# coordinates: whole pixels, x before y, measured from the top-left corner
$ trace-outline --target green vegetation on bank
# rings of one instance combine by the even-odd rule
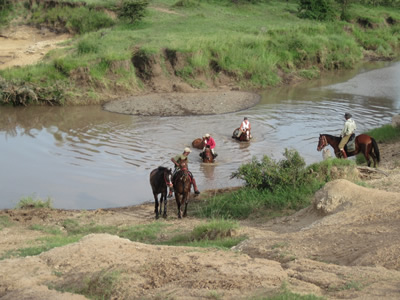
[[[378,143],[382,143],[396,141],[400,139],[400,127],[394,127],[390,124],[387,124],[387,125],[367,131],[365,134],[372,136]]]
[[[30,226],[30,230],[39,231],[47,235],[37,239],[34,246],[19,249],[11,250],[4,254],[0,259],[4,259],[12,257],[21,257],[37,255],[45,251],[79,241],[84,236],[94,233],[106,233],[114,235],[134,241],[151,244],[202,247],[214,247],[224,249],[228,249],[242,241],[246,237],[233,234],[238,227],[237,222],[220,219],[218,220],[211,220],[194,228],[191,232],[175,232],[171,234],[169,231],[169,224],[165,222],[155,222],[143,225],[127,226],[106,226],[93,223],[86,224],[74,219],[67,219],[62,222],[61,227],[53,226],[47,226],[35,224]],[[7,218],[3,217],[0,220],[0,229],[13,225]]]
[[[162,69],[162,75],[170,79],[176,77],[197,88],[206,87],[208,82],[217,80],[221,76],[227,77],[236,84],[245,88],[262,88],[279,84],[287,77],[315,78],[319,76],[321,70],[350,68],[365,56],[388,58],[399,57],[400,11],[394,7],[384,6],[374,7],[354,2],[346,8],[346,19],[341,19],[340,3],[329,2],[335,14],[328,22],[300,18],[298,14],[300,1],[238,1],[220,1],[202,2],[198,1],[154,0],[149,5],[143,0],[140,5],[124,9],[122,4],[133,1],[82,1],[88,4],[64,7],[61,0],[59,6],[47,7],[43,4],[35,5],[30,9],[28,21],[33,24],[71,32],[77,36],[64,44],[64,48],[50,52],[40,64],[0,71],[0,102],[16,105],[41,102],[56,104],[77,104],[98,103],[106,100],[107,94],[113,93],[128,94],[142,89],[153,77],[156,70]],[[15,86],[24,88],[20,94],[11,92]],[[126,13],[134,17],[128,19]]]
[[[243,219],[251,217],[258,218],[271,218],[299,210],[311,204],[311,200],[316,191],[320,189],[325,183],[338,178],[346,178],[354,181],[358,180],[354,172],[356,166],[354,161],[350,160],[334,159],[329,159],[321,162],[306,166],[302,157],[294,150],[285,150],[284,156],[285,158],[279,161],[275,161],[265,155],[260,161],[256,157],[249,163],[242,165],[237,172],[232,175],[244,180],[246,187],[233,192],[211,197],[196,207],[195,212],[197,216],[209,218],[224,218]]]

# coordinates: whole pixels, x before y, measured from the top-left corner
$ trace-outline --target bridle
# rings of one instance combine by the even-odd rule
[[[324,147],[328,145],[328,143],[325,135],[320,135],[319,142],[317,149],[317,151],[321,151]]]
[[[164,173],[164,180],[167,186],[168,186],[172,187],[173,185],[171,176],[170,172],[166,171]]]

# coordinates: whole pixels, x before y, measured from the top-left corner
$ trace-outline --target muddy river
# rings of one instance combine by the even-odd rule
[[[22,197],[51,198],[55,208],[80,209],[93,209],[133,205],[153,200],[148,176],[150,171],[160,165],[172,167],[171,157],[182,152],[184,146],[190,146],[192,141],[206,133],[210,133],[216,140],[218,156],[216,165],[206,165],[200,162],[199,150],[193,150],[189,157],[191,169],[201,190],[242,185],[242,181],[230,179],[230,175],[242,164],[251,160],[253,156],[260,158],[265,154],[277,160],[281,159],[285,148],[294,148],[303,156],[307,164],[320,161],[323,155],[316,151],[319,133],[340,134],[344,121],[343,116],[346,111],[351,112],[357,124],[359,133],[391,122],[392,115],[400,113],[400,63],[379,63],[364,64],[351,71],[332,73],[322,79],[290,88],[286,87],[261,92],[262,99],[260,103],[247,110],[228,114],[190,117],[149,117],[124,115],[104,111],[99,106],[81,107],[42,107],[14,108],[0,107],[0,209],[13,208]],[[249,143],[239,143],[231,138],[233,129],[239,126],[244,116],[248,117],[252,125],[254,139]]]

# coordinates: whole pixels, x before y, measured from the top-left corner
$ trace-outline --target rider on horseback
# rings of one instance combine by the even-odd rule
[[[345,150],[344,149],[345,146],[356,129],[356,125],[355,121],[351,119],[352,115],[351,114],[346,112],[344,116],[346,120],[344,126],[344,127],[341,133],[341,140],[338,146],[339,149],[343,157],[343,158],[347,158],[347,155]]]
[[[250,122],[249,122],[247,117],[244,117],[244,118],[243,122],[242,122],[238,132],[237,138],[240,138],[241,134],[246,132],[246,130],[248,130],[250,134],[251,129],[251,125]],[[251,139],[251,134],[250,137]]]
[[[206,149],[208,145],[210,149],[214,159],[215,158],[216,158],[218,154],[217,153],[216,154],[214,149],[216,145],[215,141],[208,133],[204,135],[205,143],[202,153],[200,153],[201,158],[204,154],[205,150]]]
[[[176,155],[175,157],[171,158],[171,160],[174,164],[175,165],[175,169],[173,174],[173,178],[175,177],[176,173],[180,170],[180,166],[181,162],[185,162],[187,166],[188,164],[188,155],[189,155],[191,151],[190,148],[186,147],[184,150],[183,154]],[[200,192],[197,187],[196,182],[194,178],[192,173],[189,171],[188,171],[190,178],[191,176],[191,180],[195,193],[196,194],[200,194]],[[172,195],[172,191],[170,190],[168,197],[171,197]]]

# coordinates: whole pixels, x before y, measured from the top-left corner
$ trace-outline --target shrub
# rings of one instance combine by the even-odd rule
[[[304,160],[297,151],[285,149],[284,155],[285,159],[277,162],[264,155],[260,162],[257,158],[253,158],[252,162],[244,165],[240,166],[238,171],[233,173],[231,176],[245,180],[246,186],[259,189],[267,189],[273,192],[275,190],[289,186],[292,187],[296,187],[302,184],[307,177],[305,175],[305,164]]]
[[[300,0],[298,10],[298,16],[301,18],[323,21],[329,20],[333,20],[335,16],[334,5],[332,1],[328,0]]]
[[[21,199],[17,205],[17,208],[21,209],[34,208],[52,208],[52,199],[50,198],[44,201],[40,199],[34,199],[33,196],[29,196]]]
[[[129,23],[132,23],[140,21],[145,16],[146,12],[146,8],[149,4],[148,0],[124,0],[120,9],[119,10],[118,15],[120,18],[127,19]]]

